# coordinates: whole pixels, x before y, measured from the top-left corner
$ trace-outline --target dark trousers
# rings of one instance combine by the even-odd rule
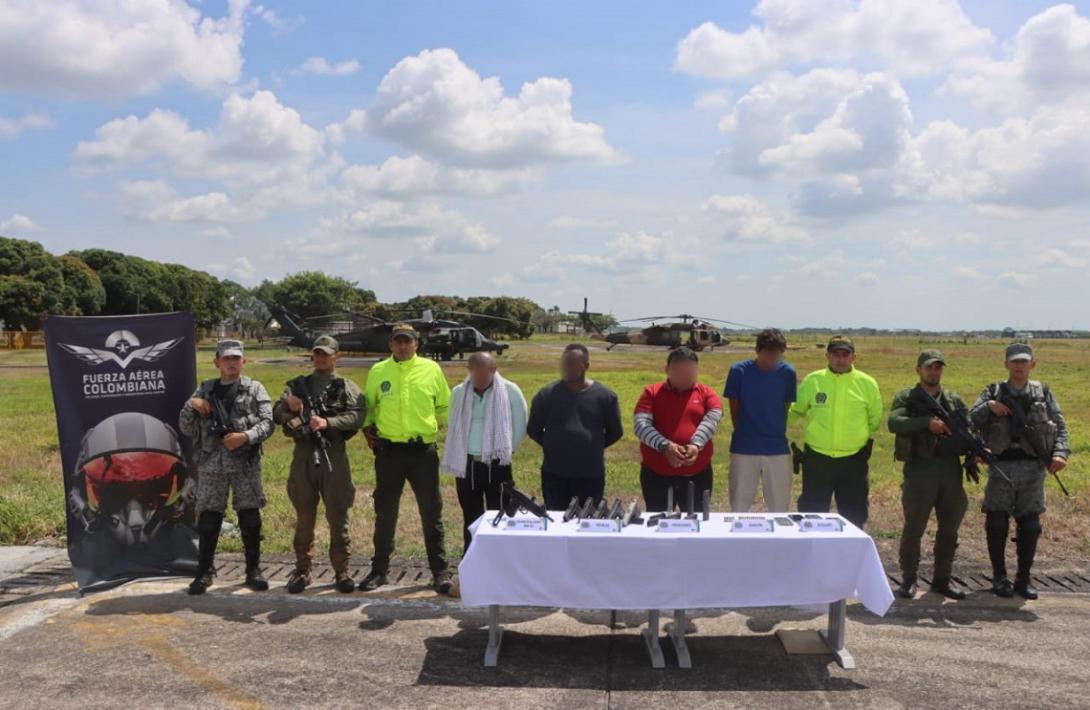
[[[594,499],[596,505],[600,502],[604,495],[605,477],[567,478],[542,474],[542,489],[545,505],[548,510],[559,511],[566,510],[572,498],[577,496],[581,502],[589,497]]]
[[[372,560],[372,571],[387,572],[392,554],[402,492],[407,480],[417,500],[429,565],[433,574],[447,570],[447,562],[444,545],[444,530],[442,518],[442,500],[439,484],[439,461],[435,445],[417,446],[386,444],[375,454],[376,486],[373,495],[376,515],[374,534],[374,556]]]
[[[503,482],[512,480],[512,469],[510,465],[501,465],[494,460],[490,469],[488,463],[474,461],[470,455],[467,459],[465,478],[456,479],[457,496],[463,515],[464,550],[468,550],[472,537],[469,526],[488,510],[498,510],[501,504],[500,496]]]
[[[968,500],[962,483],[960,470],[936,475],[922,475],[906,477],[902,485],[902,503],[904,514],[904,526],[901,534],[899,560],[902,573],[907,578],[916,578],[920,561],[921,541],[933,509],[938,523],[934,544],[934,571],[932,583],[940,585],[950,580],[954,558],[958,542],[958,532],[967,509]]]
[[[838,513],[861,529],[868,519],[869,471],[869,446],[850,456],[838,458],[825,456],[806,446],[802,477],[802,491],[798,501],[798,512],[825,513],[830,511],[834,495]]]
[[[693,512],[698,512],[702,509],[703,491],[713,489],[713,471],[711,466],[700,472],[690,475],[668,476],[659,474],[645,466],[641,466],[640,479],[642,492],[647,512],[665,512],[667,507],[668,490],[673,489],[674,504],[676,509],[684,511],[687,505],[688,485],[691,480],[694,484],[694,505]]]

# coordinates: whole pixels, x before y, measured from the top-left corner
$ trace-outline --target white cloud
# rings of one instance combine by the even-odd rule
[[[520,190],[538,183],[541,177],[538,171],[531,169],[494,170],[470,168],[451,168],[437,162],[425,159],[418,155],[411,155],[407,157],[391,156],[380,165],[353,165],[342,171],[341,180],[346,187],[361,193],[400,197],[418,195],[460,194],[489,195]]]
[[[48,115],[43,113],[32,113],[16,118],[8,118],[0,117],[0,140],[7,140],[14,139],[25,130],[34,129],[43,129],[53,127],[52,121]]]
[[[261,20],[271,29],[273,34],[281,34],[291,30],[303,23],[303,18],[297,17],[289,20],[281,17],[275,10],[259,5],[255,5],[252,9],[253,14]]]
[[[343,159],[325,149],[325,134],[305,123],[295,109],[282,105],[271,91],[259,91],[250,97],[233,94],[224,99],[217,126],[211,130],[193,129],[185,118],[171,111],[155,109],[144,118],[132,116],[116,119],[100,126],[93,141],[80,142],[74,152],[81,172],[142,168],[180,178],[212,181],[225,186],[218,194],[229,197],[234,208],[219,212],[233,215],[231,221],[242,219],[243,210],[257,216],[294,207],[321,204],[331,201],[329,178],[343,167]],[[170,216],[170,210],[138,211],[149,219],[151,214]]]
[[[798,77],[781,75],[753,87],[741,98],[720,124],[732,141],[726,155],[733,171],[749,175],[789,174],[794,175],[828,174],[893,166],[909,138],[912,119],[908,97],[898,82],[880,73],[860,74],[852,70],[817,69]]]
[[[993,45],[994,39],[988,30],[974,25],[955,0],[923,0],[912,2],[897,0],[839,0],[835,2],[813,2],[809,0],[762,0],[753,12],[762,22],[737,33],[726,30],[712,22],[706,22],[691,31],[678,44],[674,67],[678,71],[707,78],[730,80],[767,76],[776,70],[819,63],[840,64],[855,61],[877,63],[900,76],[921,76],[943,71],[962,58],[981,55]]]
[[[948,121],[935,121],[911,141],[905,160],[906,168],[905,179],[912,189],[929,198],[996,205],[1001,208],[1021,208],[1042,209],[1083,202],[1090,198],[1090,109],[1041,107],[1029,118],[1009,118],[999,125],[972,131]]]
[[[202,229],[197,232],[197,235],[203,239],[216,240],[224,240],[232,238],[232,234],[230,230],[223,226],[213,226]]]
[[[195,222],[222,222],[233,223],[253,220],[264,216],[263,212],[237,205],[224,192],[211,192],[188,197],[181,197],[174,188],[162,180],[124,181],[120,184],[122,209],[126,216],[154,222],[180,223]]]
[[[336,234],[380,238],[413,239],[416,246],[424,251],[439,253],[468,253],[489,251],[499,245],[500,239],[458,211],[444,209],[434,202],[413,204],[389,200],[378,200],[362,208],[320,221],[318,234],[329,232]]]
[[[569,215],[559,215],[550,219],[545,226],[548,230],[569,231],[584,231],[604,229],[610,228],[616,226],[616,220],[603,218]]]
[[[615,238],[605,244],[607,252],[614,261],[653,263],[666,261],[671,255],[669,248],[670,234],[663,237],[655,236],[642,231],[632,233],[628,232],[619,232]]]
[[[720,110],[724,110],[729,107],[732,95],[730,89],[717,89],[703,92],[699,94],[694,102],[694,108],[698,110],[709,111]]]
[[[251,282],[255,280],[257,275],[256,269],[248,258],[243,255],[232,260],[229,264],[221,262],[208,263],[204,266],[209,271],[234,278],[244,282]]]
[[[258,91],[250,98],[233,93],[224,100],[216,128],[210,131],[189,128],[187,119],[171,111],[155,109],[142,119],[132,115],[108,122],[96,130],[96,140],[79,142],[74,155],[86,169],[107,169],[161,163],[173,174],[181,177],[226,180],[248,183],[268,182],[312,163],[325,155],[323,134],[304,122],[297,111],[280,103],[271,91]]]
[[[956,278],[979,282],[985,279],[984,275],[976,268],[971,266],[957,265],[951,269],[952,275]]]
[[[850,277],[863,283],[875,283],[878,279],[877,272],[885,268],[886,262],[881,258],[866,258],[846,255],[843,249],[837,248],[821,256],[803,261],[797,270],[800,274],[814,276],[827,279]]]
[[[17,234],[23,234],[31,232],[41,231],[42,229],[38,224],[26,215],[19,213],[15,213],[9,218],[0,222],[0,233]]]
[[[347,76],[357,73],[362,66],[355,58],[333,63],[325,58],[316,55],[305,60],[293,73],[298,74],[308,74],[332,76]]]
[[[866,271],[858,274],[854,277],[853,281],[860,284],[867,285],[872,285],[877,284],[880,280],[878,275],[871,271]]]
[[[483,78],[463,63],[452,49],[436,49],[403,59],[388,72],[379,85],[374,104],[366,110],[362,123],[370,133],[393,141],[413,151],[454,165],[477,167],[521,167],[550,162],[611,160],[616,156],[599,125],[575,121],[572,116],[572,86],[567,79],[545,77],[523,84],[518,96],[506,96],[498,77]]]
[[[1016,34],[1008,58],[998,60],[982,59],[956,69],[948,78],[943,88],[952,94],[964,96],[984,107],[1006,111],[1021,111],[1041,103],[1084,105],[1090,95],[1090,19],[1079,15],[1075,7],[1066,4],[1053,6],[1027,20]]]
[[[737,195],[713,195],[705,201],[703,210],[725,220],[725,234],[727,238],[741,241],[775,245],[788,244],[807,246],[813,242],[810,235],[787,216],[773,213],[762,201],[751,195],[739,194]]]
[[[239,80],[243,62],[241,53],[248,0],[229,0],[227,14],[219,19],[203,16],[201,10],[181,1],[138,2],[77,0],[70,2],[41,2],[37,0],[2,0],[0,8],[0,90],[17,90],[76,97],[111,98],[150,93],[172,80],[182,80],[202,90],[213,90]]]

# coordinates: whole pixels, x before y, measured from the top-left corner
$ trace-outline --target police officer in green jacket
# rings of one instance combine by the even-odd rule
[[[288,494],[296,513],[296,523],[293,544],[296,557],[296,568],[289,577],[287,588],[288,593],[301,593],[311,583],[314,532],[319,501],[323,502],[330,531],[329,555],[334,574],[334,587],[343,594],[355,591],[355,582],[349,575],[350,545],[348,517],[356,495],[345,443],[359,431],[365,417],[365,405],[359,386],[336,371],[340,345],[328,334],[315,339],[312,349],[313,373],[291,381],[274,408],[274,419],[295,442],[287,486]],[[316,451],[316,437],[325,443]],[[314,406],[308,411],[304,399]]]
[[[453,585],[446,558],[439,477],[439,460],[436,443],[439,425],[447,418],[451,390],[437,362],[417,356],[418,336],[411,324],[400,323],[393,326],[389,342],[392,355],[372,367],[365,386],[367,417],[364,432],[375,456],[376,485],[373,495],[375,507],[374,554],[371,571],[360,584],[360,590],[369,591],[386,584],[389,565],[392,556],[401,496],[406,482],[410,485],[417,501],[434,589],[446,595]]]
[[[904,522],[900,542],[900,562],[902,581],[897,594],[909,600],[916,595],[921,543],[932,509],[936,514],[937,528],[934,545],[934,570],[930,590],[951,599],[961,600],[967,597],[952,579],[952,566],[958,542],[958,532],[967,509],[968,502],[962,480],[963,467],[961,457],[967,454],[966,442],[957,438],[941,418],[933,415],[928,398],[943,408],[951,419],[958,419],[968,425],[966,404],[958,394],[941,386],[941,381],[946,363],[943,354],[937,350],[925,350],[918,355],[916,370],[920,380],[915,387],[903,389],[894,396],[888,421],[889,431],[895,435],[894,459],[904,462],[902,492]]]
[[[869,462],[874,436],[881,421],[882,407],[879,387],[872,377],[854,367],[856,355],[853,340],[839,334],[828,341],[826,355],[828,366],[807,375],[798,390],[796,401],[788,413],[793,420],[803,419],[805,424],[802,491],[798,503],[799,512],[828,512],[834,495],[839,514],[860,528],[866,523],[869,510]]]

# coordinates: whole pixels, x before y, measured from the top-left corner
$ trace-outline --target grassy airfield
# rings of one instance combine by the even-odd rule
[[[42,350],[36,351],[0,351],[0,399],[5,405],[0,422],[0,544],[24,544],[47,539],[63,545],[65,504],[53,404]],[[1090,345],[1086,340],[1035,341],[1038,363],[1034,377],[1049,382],[1065,412],[1071,435],[1073,456],[1062,476],[1073,497],[1065,499],[1052,479],[1048,483],[1048,507],[1039,560],[1083,566],[1090,557]],[[886,407],[897,390],[915,383],[915,356],[922,347],[940,347],[949,361],[944,383],[972,403],[987,383],[1003,377],[1003,341],[922,339],[914,337],[858,337],[858,367],[877,378]],[[620,345],[608,353],[585,339],[591,349],[591,375],[618,393],[627,428],[623,440],[607,451],[607,496],[628,499],[640,496],[638,444],[631,432],[630,415],[644,385],[663,377],[666,349]],[[882,426],[871,462],[871,518],[867,528],[885,552],[901,529],[900,493],[901,473],[892,456],[893,438]],[[265,511],[265,550],[290,552],[294,514],[285,490],[292,443],[278,431],[266,444],[264,474],[269,504]],[[528,341],[515,341],[499,362],[504,375],[519,384],[529,401],[541,386],[556,378],[560,350],[570,340],[561,336],[537,336]],[[370,556],[373,513],[370,497],[374,486],[373,458],[359,436],[349,444],[357,494],[351,525],[356,555]],[[250,349],[246,373],[264,383],[274,398],[288,379],[307,370],[306,358],[297,351]],[[968,484],[970,507],[963,530],[960,557],[984,561],[983,517],[978,508],[984,485]],[[701,356],[702,379],[721,391],[729,365],[752,354],[749,339]],[[823,336],[791,335],[788,357],[801,376],[824,365]],[[423,555],[423,545],[415,503],[407,487],[399,523],[397,549],[400,555]],[[716,436],[714,510],[728,510],[726,489],[731,426],[727,418]],[[539,496],[540,447],[528,440],[515,455],[516,481],[522,490]],[[461,552],[461,519],[453,479],[443,476],[448,551],[453,557]],[[363,386],[369,366],[357,360],[341,368],[342,373]],[[213,377],[211,350],[198,352],[198,377]],[[465,377],[463,362],[443,363],[451,386]],[[323,550],[328,539],[320,522],[317,546]],[[239,549],[237,538],[224,540],[224,549]],[[788,434],[801,444],[801,432],[793,428]],[[795,497],[802,484],[795,478]]]

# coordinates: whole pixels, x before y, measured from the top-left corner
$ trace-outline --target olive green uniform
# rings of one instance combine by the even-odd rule
[[[350,538],[348,528],[348,513],[354,502],[355,494],[345,442],[357,433],[363,423],[366,406],[359,388],[355,383],[335,373],[315,373],[306,377],[306,388],[316,403],[323,402],[327,412],[328,428],[323,431],[329,443],[327,451],[330,467],[326,466],[324,459],[315,462],[313,445],[302,430],[290,426],[295,416],[288,408],[284,399],[290,393],[287,389],[274,408],[274,419],[295,442],[287,487],[289,497],[295,509],[297,518],[293,543],[299,572],[309,572],[312,564],[314,532],[319,499],[324,503],[326,519],[330,529],[330,560],[335,572],[347,573],[350,551]]]
[[[928,429],[932,416],[913,397],[932,396],[922,389],[906,388],[894,395],[887,426],[895,436],[895,459],[904,462],[902,493],[904,521],[900,542],[899,562],[904,578],[915,580],[918,571],[921,544],[932,510],[934,510],[938,528],[935,537],[933,586],[941,586],[950,581],[960,526],[966,512],[968,501],[963,485],[961,456],[966,453],[964,444],[951,436],[937,436]],[[967,407],[962,398],[950,390],[942,389],[936,399],[951,417],[966,421]]]

